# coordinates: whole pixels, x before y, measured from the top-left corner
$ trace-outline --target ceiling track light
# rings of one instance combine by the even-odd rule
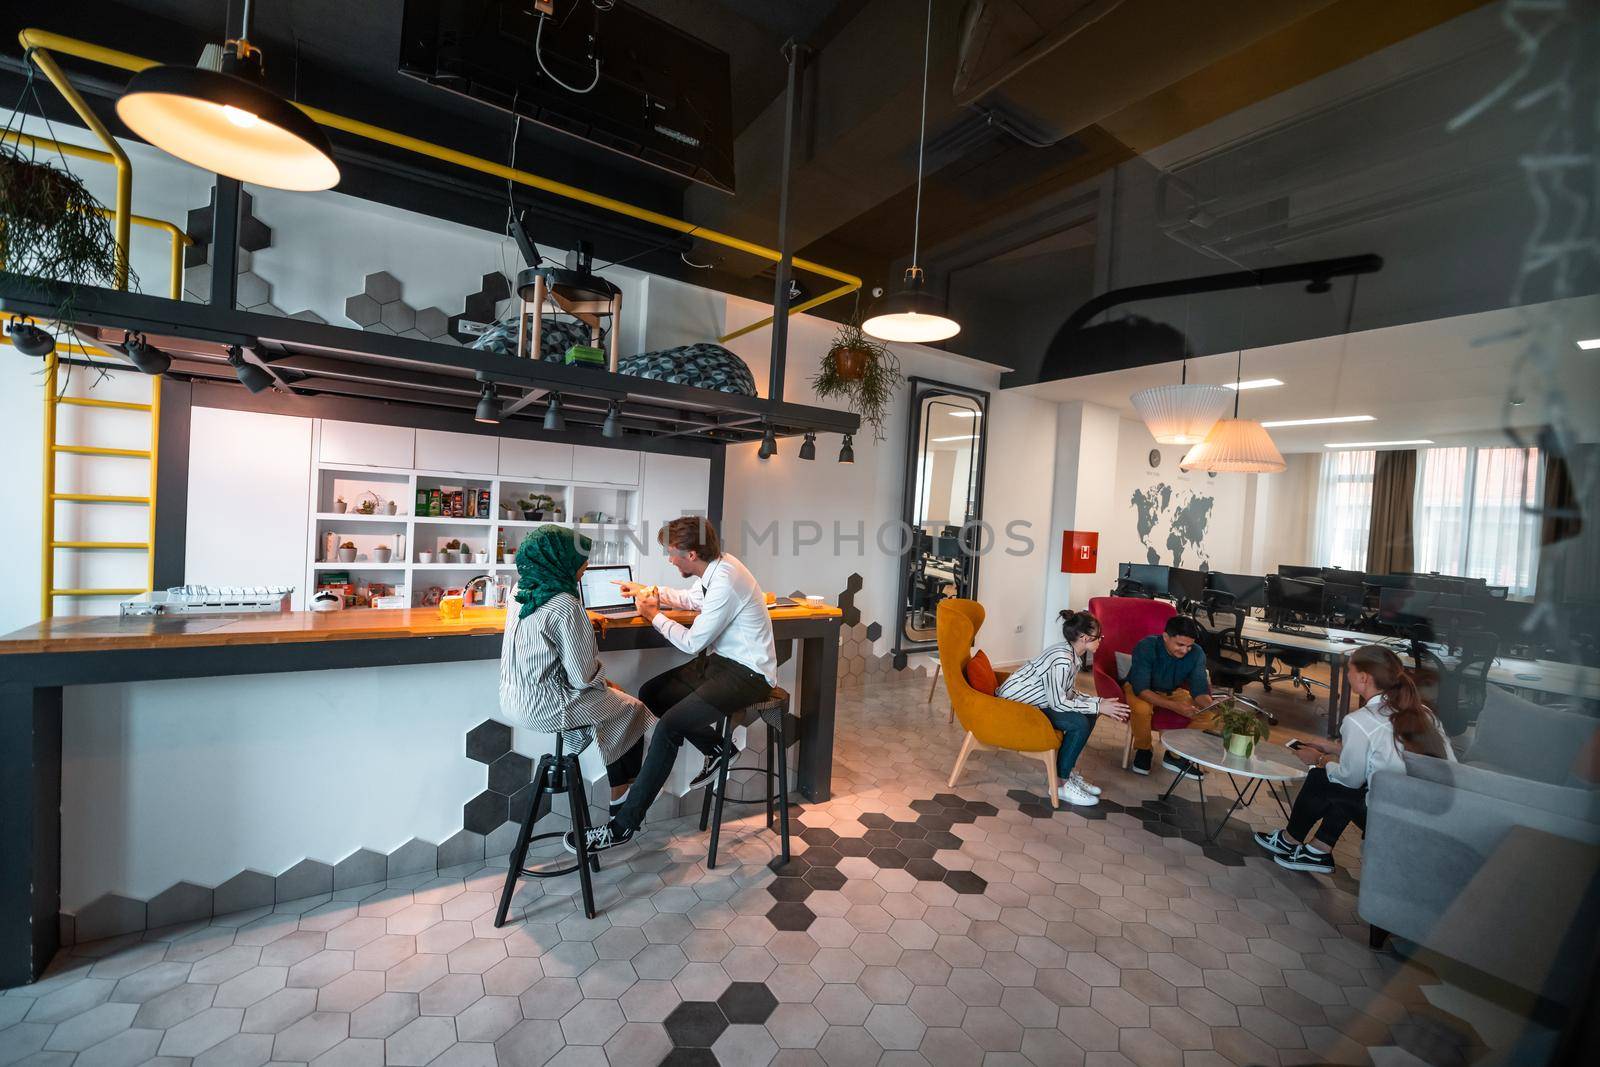
[[[804,436],[804,440],[798,451],[798,459],[806,461],[814,461],[816,457],[816,444],[815,442],[816,434],[808,432]]]
[[[552,392],[550,395],[543,421],[543,428],[548,432],[564,432],[566,428],[562,407],[561,394]]]
[[[775,432],[770,423],[765,423],[765,428],[758,451],[758,457],[763,460],[769,459],[777,454],[777,446]]]
[[[500,423],[502,415],[501,410],[501,405],[492,382],[485,382],[482,387],[475,414],[475,422],[493,425]]]
[[[933,4],[928,0],[924,41],[924,62],[919,133],[915,210],[911,264],[905,271],[903,289],[878,301],[861,327],[865,333],[881,340],[917,343],[927,343],[945,340],[959,333],[961,325],[946,314],[944,302],[925,290],[925,274],[918,263],[920,247],[920,214],[926,134],[927,97]]]
[[[239,382],[252,394],[257,394],[271,388],[275,381],[271,373],[261,366],[246,360],[241,349],[237,346],[229,346],[227,350],[227,361],[234,369]]]
[[[115,105],[119,118],[138,136],[172,155],[201,169],[253,184],[294,191],[328,190],[338,183],[340,175],[326,134],[309,116],[265,85],[261,52],[249,42],[252,3],[245,0],[239,37],[222,45],[220,70],[202,66],[156,65],[135,73]]]
[[[622,429],[620,425],[620,404],[614,400],[608,407],[602,427],[602,436],[609,439],[616,439],[622,437]]]
[[[133,332],[126,335],[122,350],[136,368],[144,373],[154,376],[164,374],[170,369],[172,361],[170,355],[150,344],[142,333]]]
[[[10,340],[17,351],[27,356],[41,358],[49,355],[55,350],[56,340],[54,336],[36,326],[17,317],[13,317],[10,324]]]
[[[838,460],[841,463],[853,464],[855,460],[853,449],[853,439],[851,434],[845,434],[839,455]]]

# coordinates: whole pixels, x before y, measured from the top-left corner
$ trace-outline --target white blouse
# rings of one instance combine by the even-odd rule
[[[1402,750],[1397,743],[1387,699],[1380,693],[1343,719],[1340,728],[1342,747],[1337,761],[1326,763],[1324,769],[1330,781],[1351,788],[1359,789],[1370,785],[1373,775],[1381,770],[1396,770],[1405,772]],[[1431,726],[1437,735],[1445,760],[1457,762],[1448,738],[1437,719],[1430,714]]]

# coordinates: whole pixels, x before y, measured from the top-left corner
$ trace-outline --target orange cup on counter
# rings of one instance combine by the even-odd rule
[[[461,595],[446,595],[439,601],[439,614],[442,619],[449,620],[460,620],[463,615],[463,601]]]
[[[764,592],[765,605],[770,606],[775,604],[778,596],[772,592]]]

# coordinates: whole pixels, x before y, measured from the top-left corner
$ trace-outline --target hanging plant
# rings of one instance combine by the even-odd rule
[[[5,270],[43,280],[61,282],[69,286],[113,286],[118,270],[118,250],[109,222],[100,212],[101,206],[77,176],[20,153],[14,143],[0,141],[0,260]]]
[[[811,383],[814,392],[821,399],[840,398],[871,427],[876,440],[883,440],[882,422],[903,379],[898,360],[888,347],[867,335],[855,324],[841,324]]]

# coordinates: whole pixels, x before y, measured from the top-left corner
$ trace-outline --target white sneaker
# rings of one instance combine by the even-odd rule
[[[1099,803],[1098,797],[1077,787],[1073,782],[1069,781],[1060,784],[1058,788],[1058,795],[1061,800],[1071,805],[1082,806],[1093,806]]]
[[[1069,776],[1069,782],[1084,792],[1094,796],[1099,796],[1102,792],[1101,788],[1089,782],[1081,776],[1082,775],[1075,771]]]

